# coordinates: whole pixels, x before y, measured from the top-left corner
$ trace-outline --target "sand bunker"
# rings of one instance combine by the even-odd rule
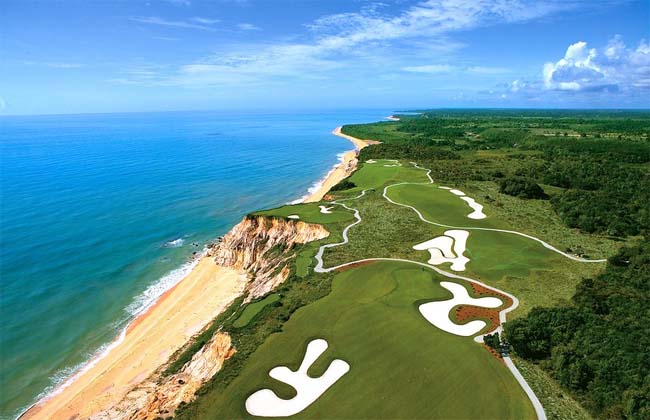
[[[376,161],[372,159],[368,159],[370,160],[366,160],[365,163],[367,163],[371,164],[376,163]]]
[[[285,366],[279,366],[271,369],[268,376],[292,386],[296,391],[296,396],[289,400],[280,399],[271,389],[263,389],[256,392],[246,399],[245,407],[248,413],[255,416],[270,417],[285,417],[294,415],[302,411],[315,401],[329,388],[350,370],[349,363],[336,358],[321,377],[315,378],[308,376],[307,371],[316,360],[324,353],[328,346],[327,342],[322,339],[315,339],[308,344],[305,356],[298,370],[294,372]]]
[[[332,210],[333,206],[328,207],[321,205],[319,206],[320,210],[320,213],[326,214],[330,214],[332,213],[331,208]]]
[[[290,219],[299,219],[300,217],[301,216],[297,215],[293,214],[295,215],[288,215],[287,217]]]
[[[457,189],[453,189],[449,187],[441,186],[437,188],[448,190],[455,195],[460,197],[460,199],[468,203],[468,204],[474,211],[467,216],[468,218],[477,220],[486,218],[487,217],[483,212],[483,206],[479,204],[472,198],[466,196],[464,192]]]
[[[428,241],[412,246],[416,250],[429,250],[431,257],[428,262],[433,265],[439,265],[443,263],[451,263],[451,269],[455,271],[464,271],[466,263],[470,261],[467,257],[463,255],[466,248],[466,242],[470,232],[463,230],[449,230],[444,232],[444,236],[440,236]]]
[[[474,320],[462,325],[457,324],[451,321],[449,315],[452,309],[459,305],[469,305],[487,308],[496,308],[502,305],[502,301],[498,298],[492,297],[474,298],[470,297],[466,289],[460,284],[445,281],[439,284],[448,290],[453,294],[453,298],[449,300],[432,302],[420,305],[419,309],[423,316],[433,325],[449,333],[461,336],[470,336],[475,334],[482,330],[487,325],[486,322],[479,320]]]
[[[468,203],[468,204],[474,211],[468,215],[467,216],[468,218],[475,219],[483,219],[487,217],[483,212],[483,206],[479,204],[472,198],[465,196],[459,198],[463,200]]]

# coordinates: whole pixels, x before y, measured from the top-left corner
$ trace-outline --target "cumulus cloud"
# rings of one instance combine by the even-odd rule
[[[568,47],[563,58],[555,62],[547,62],[542,69],[544,88],[565,91],[605,91],[614,92],[628,89],[632,87],[650,87],[650,46],[642,39],[636,48],[628,48],[624,43],[622,37],[616,35],[605,47],[599,50],[595,48],[589,48],[587,42],[581,41],[574,43]]]

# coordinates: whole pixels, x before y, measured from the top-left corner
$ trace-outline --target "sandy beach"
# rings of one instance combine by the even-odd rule
[[[20,419],[59,419],[84,418],[115,405],[135,386],[144,380],[168,360],[171,355],[219,314],[237,297],[243,292],[246,282],[246,273],[216,265],[211,257],[203,257],[189,275],[167,292],[150,308],[130,324],[122,341],[116,345],[106,354],[95,360],[68,385],[31,407]],[[330,188],[349,175],[355,169],[357,151],[371,143],[341,133],[341,127],[337,127],[332,133],[351,141],[356,149],[345,153],[341,162],[330,172],[316,192],[307,197],[304,202],[319,202]]]
[[[246,274],[216,265],[211,257],[203,257],[189,275],[162,296],[154,306],[133,321],[127,330],[124,340],[91,367],[82,373],[68,386],[59,393],[33,406],[20,419],[58,419],[83,418],[110,407],[120,401],[129,390],[149,376],[192,336],[225,309],[230,302],[242,293],[246,282]]]
[[[337,165],[328,175],[323,181],[318,189],[302,201],[308,203],[320,201],[331,188],[349,175],[356,167],[356,160],[357,152],[372,143],[341,133],[341,126],[339,126],[331,133],[337,136],[344,138],[352,142],[355,146],[355,150],[349,151],[344,154],[342,158],[342,162]]]

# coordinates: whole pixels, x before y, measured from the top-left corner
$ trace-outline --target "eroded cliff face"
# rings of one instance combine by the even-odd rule
[[[293,256],[292,250],[295,244],[301,244],[329,237],[329,233],[323,226],[299,221],[259,217],[246,217],[216,244],[209,249],[209,255],[214,257],[216,263],[220,265],[229,266],[248,271],[254,277],[247,287],[248,296],[246,302],[263,295],[274,289],[280,284],[285,281],[290,271],[288,262]]]
[[[249,271],[251,279],[246,287],[247,301],[264,295],[286,280],[291,270],[290,263],[295,256],[294,246],[327,237],[330,233],[321,226],[298,221],[259,217],[246,217],[217,243],[209,247],[208,256],[213,257],[216,264]],[[194,399],[196,391],[222,368],[224,362],[237,351],[232,345],[230,336],[227,332],[219,331],[176,373],[169,376],[162,376],[163,366],[149,378],[134,387],[123,399],[120,403],[108,410],[95,414],[90,418],[98,420],[146,420],[160,418],[171,418],[181,403],[188,403]]]
[[[120,403],[114,407],[91,417],[97,420],[148,420],[173,417],[175,411],[181,402],[188,402],[192,400],[196,391],[208,380],[220,370],[225,360],[231,357],[236,351],[232,346],[230,335],[218,331],[209,342],[205,344],[179,372],[163,379],[160,383],[154,377],[146,380],[130,391]]]

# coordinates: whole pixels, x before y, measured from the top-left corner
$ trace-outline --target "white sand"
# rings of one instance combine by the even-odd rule
[[[310,377],[307,372],[313,363],[324,353],[328,346],[326,340],[320,339],[315,339],[308,344],[305,356],[298,370],[294,372],[285,366],[279,366],[271,369],[268,376],[285,383],[296,389],[296,396],[289,400],[280,399],[271,389],[260,389],[247,398],[245,406],[248,413],[255,416],[270,417],[285,417],[294,415],[301,412],[315,401],[328,389],[350,370],[349,363],[336,358],[321,377],[315,378]]]
[[[297,215],[293,214],[295,215],[288,215],[287,217],[290,219],[299,219],[300,217],[301,216]]]
[[[479,204],[472,198],[465,196],[459,198],[463,200],[468,203],[468,204],[474,211],[468,215],[467,216],[468,218],[473,219],[483,219],[487,217],[483,212],[483,206]]]
[[[319,205],[320,211],[320,213],[326,214],[330,214],[332,213],[331,208],[332,210],[333,206],[328,207],[321,205]]]
[[[450,192],[458,196],[464,196],[465,194],[464,192],[456,189],[450,189]]]
[[[457,324],[451,321],[449,314],[452,309],[459,305],[471,305],[486,308],[496,308],[502,305],[502,301],[494,297],[474,298],[470,297],[466,289],[461,285],[456,283],[443,281],[439,284],[448,290],[453,294],[453,298],[449,300],[432,302],[420,305],[419,309],[423,316],[433,325],[449,333],[461,336],[470,336],[475,334],[482,330],[487,324],[483,321],[479,320],[474,320],[462,325]]]
[[[416,250],[428,250],[431,256],[428,262],[433,265],[439,265],[445,263],[451,263],[451,269],[455,271],[464,271],[466,263],[470,261],[464,254],[466,247],[466,242],[470,232],[463,230],[449,230],[444,232],[444,236],[440,236],[412,247]]]
[[[366,160],[365,163],[373,164],[376,163],[376,160],[370,159],[368,160]]]
[[[438,188],[441,189],[450,190],[453,188],[444,186],[439,186]]]

